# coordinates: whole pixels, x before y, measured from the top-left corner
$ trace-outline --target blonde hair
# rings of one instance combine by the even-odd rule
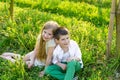
[[[42,60],[46,59],[47,55],[46,56],[46,51],[45,47],[46,43],[43,39],[42,35],[40,37],[40,41],[37,41],[35,46],[37,50],[35,51],[37,51],[36,56],[37,59]],[[56,32],[55,31],[59,26],[57,22],[53,21],[47,21],[43,26],[43,27],[40,33],[42,34],[42,33],[44,29],[52,29],[52,33]]]

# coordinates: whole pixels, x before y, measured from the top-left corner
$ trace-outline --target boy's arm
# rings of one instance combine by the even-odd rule
[[[59,48],[55,48],[53,54],[53,56],[52,63],[58,65],[60,67],[64,70],[66,69],[66,64],[64,64],[59,61],[59,57],[57,57],[61,54],[58,53],[61,52],[57,49]]]
[[[70,62],[72,60],[80,61],[81,59],[81,55],[82,55],[79,47],[77,43],[74,41],[71,45],[75,46],[72,48],[70,49],[72,49],[71,54],[73,54],[73,56],[69,57],[67,60],[67,62]]]
[[[77,43],[76,44],[75,57],[74,55],[73,59],[79,61],[82,59],[82,54],[80,49]]]
[[[66,70],[66,64],[65,64],[58,62],[55,64],[59,66],[64,70]]]
[[[76,57],[71,57],[67,59],[67,62],[70,62],[72,60],[80,61],[80,58]]]
[[[74,55],[74,56],[69,58],[68,61],[75,60],[79,61],[83,58],[82,57],[81,51],[77,43],[76,42],[72,45],[74,45],[74,51],[73,49],[74,53],[73,51]]]

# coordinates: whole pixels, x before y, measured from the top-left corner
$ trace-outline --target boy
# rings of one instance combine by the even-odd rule
[[[53,77],[57,78],[59,80],[72,80],[76,71],[80,70],[81,67],[82,69],[83,65],[81,56],[81,52],[79,48],[79,47],[75,41],[71,40],[70,39],[68,30],[64,27],[60,27],[55,31],[54,36],[55,40],[58,45],[56,47],[53,53],[53,61],[52,59],[53,65],[51,65],[47,67],[46,66],[45,73],[51,75]]]

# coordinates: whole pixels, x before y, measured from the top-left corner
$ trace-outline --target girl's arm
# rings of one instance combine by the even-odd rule
[[[31,68],[33,66],[35,59],[35,54],[36,56],[35,52],[35,50],[31,55],[31,59],[29,65],[28,63],[28,68]]]
[[[30,64],[28,64],[28,68],[31,68],[33,66],[36,56],[37,52],[39,52],[39,49],[40,45],[39,40],[37,40],[34,50],[31,56]]]
[[[44,69],[49,65],[51,64],[53,52],[55,47],[49,47],[48,49],[47,56],[45,64],[45,68]],[[39,73],[39,77],[43,77],[44,75],[44,70]]]
[[[36,43],[36,47],[35,45],[34,51],[31,56],[31,60],[29,66],[28,64],[28,68],[31,68],[33,66],[36,56],[37,52],[39,51],[39,47],[40,47],[39,43]]]
[[[47,56],[45,66],[47,66],[51,64],[53,52],[55,47],[49,47],[47,52]]]

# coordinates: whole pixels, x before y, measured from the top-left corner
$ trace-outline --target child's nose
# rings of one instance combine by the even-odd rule
[[[47,37],[47,34],[43,35],[46,37]]]
[[[66,43],[70,42],[68,41],[70,40],[65,40]]]
[[[48,38],[49,38],[49,36],[46,32],[45,37]]]

